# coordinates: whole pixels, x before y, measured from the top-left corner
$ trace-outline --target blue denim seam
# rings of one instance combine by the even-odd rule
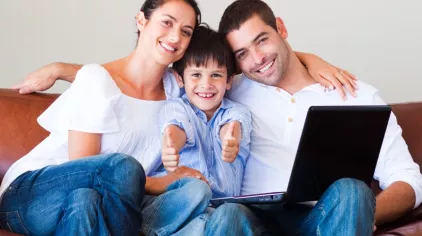
[[[81,171],[77,172],[73,172],[72,174],[62,175],[52,179],[42,182],[35,184],[30,185],[32,186],[19,186],[19,188],[28,188],[41,185],[55,181],[58,179],[69,176],[77,174],[86,173],[90,173],[87,171]]]
[[[162,200],[161,200],[159,205],[158,206],[153,212],[152,216],[146,221],[142,224],[143,231],[147,233],[147,235],[150,235],[151,233],[159,235],[165,234],[166,233],[164,230],[160,229],[157,230],[157,232],[153,232],[153,231],[150,226],[151,223],[155,217],[155,216],[158,212],[161,207],[164,203],[166,198],[167,198],[167,195],[164,195]],[[180,180],[176,180],[173,184],[178,181]],[[155,202],[155,199],[154,200]]]
[[[63,212],[63,216],[65,214],[66,210],[64,207],[64,205],[66,201],[65,200],[61,207],[61,208]],[[94,226],[95,227],[90,228],[93,229],[94,229],[98,222],[98,220],[97,220]],[[63,224],[63,222],[61,219],[59,224]]]
[[[20,224],[25,232],[26,235],[30,235],[23,222],[22,221],[19,211],[20,210],[15,210],[17,211],[13,211],[16,213],[16,217],[18,218]],[[11,232],[11,228],[8,222],[9,222],[9,213],[11,212],[7,213],[7,224]]]
[[[335,205],[338,205],[339,204],[339,200],[338,196],[340,195],[340,192],[337,186],[335,184],[334,188],[335,187],[334,189],[336,190],[337,194],[335,195],[336,197],[335,201]],[[321,211],[324,217],[326,214],[326,213],[324,209],[324,205],[322,203],[320,207],[319,205],[319,208]],[[319,225],[317,225],[316,230],[316,234],[319,236],[321,235],[320,229]]]

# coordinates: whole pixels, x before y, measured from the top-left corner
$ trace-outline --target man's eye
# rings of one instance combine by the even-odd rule
[[[246,53],[244,52],[240,52],[242,53],[238,53],[237,56],[238,59],[243,59],[245,57]]]
[[[267,39],[268,38],[263,38],[259,40],[258,44],[264,43]]]

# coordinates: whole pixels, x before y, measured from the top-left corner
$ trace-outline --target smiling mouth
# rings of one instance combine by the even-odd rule
[[[258,70],[255,72],[263,73],[267,71],[267,70],[271,68],[275,61],[275,59],[272,60],[266,64],[266,65],[262,67]]]
[[[212,99],[215,95],[215,93],[196,93],[196,95],[204,99]]]
[[[162,42],[159,42],[162,47],[167,51],[172,53],[178,50],[176,49],[178,48],[175,48],[166,43]]]

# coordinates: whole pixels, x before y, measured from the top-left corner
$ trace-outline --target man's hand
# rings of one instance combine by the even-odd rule
[[[11,88],[18,89],[20,94],[27,94],[39,91],[44,91],[52,87],[58,78],[57,74],[58,67],[58,63],[52,63],[41,68],[30,74],[20,83]]]
[[[234,132],[235,126],[235,122],[231,122],[226,132],[222,141],[222,160],[231,163],[235,160],[239,152],[239,142],[235,137]]]
[[[179,151],[175,148],[175,144],[172,130],[171,130],[170,127],[166,128],[163,140],[164,140],[162,152],[162,158],[163,164],[165,168],[168,172],[174,172],[178,169],[180,154],[179,156]]]

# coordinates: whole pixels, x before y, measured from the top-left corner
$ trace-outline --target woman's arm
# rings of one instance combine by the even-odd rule
[[[331,89],[337,89],[340,94],[343,98],[346,98],[346,94],[343,88],[344,85],[351,95],[356,96],[355,90],[358,89],[356,82],[356,77],[347,71],[332,65],[325,61],[321,58],[315,55],[307,53],[299,52],[294,52],[299,59],[307,68],[310,75],[319,83],[325,87]]]
[[[20,83],[12,88],[14,89],[18,89],[20,94],[26,94],[39,91],[44,91],[52,87],[58,79],[70,82],[70,83],[74,81],[76,73],[83,65],[72,64],[62,63],[58,62],[56,63],[52,63],[45,66],[35,71],[30,74]]]
[[[152,195],[159,195],[165,192],[170,184],[179,179],[186,177],[191,177],[195,178],[200,179],[208,183],[205,177],[197,170],[183,166],[181,166],[177,168],[175,172],[167,174],[167,175],[160,177],[148,177],[146,178],[146,182],[145,189],[147,194]]]
[[[86,157],[97,155],[100,153],[101,145],[101,140],[102,134],[97,134],[75,131],[68,131],[68,146],[69,160],[74,160]]]

